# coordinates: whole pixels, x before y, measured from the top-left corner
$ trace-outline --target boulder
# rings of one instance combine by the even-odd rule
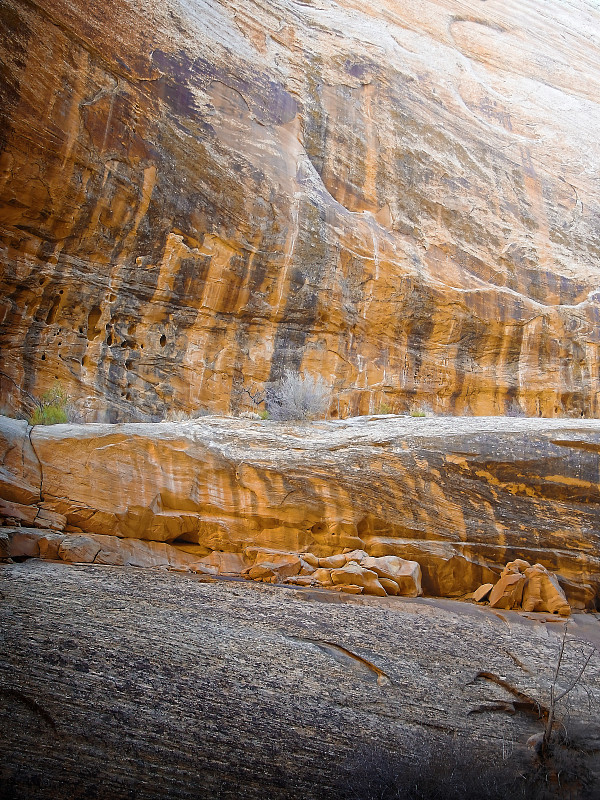
[[[356,585],[362,587],[365,594],[386,597],[386,591],[378,579],[377,573],[359,565],[355,562],[350,562],[341,568],[331,570],[331,580],[334,585]]]
[[[362,586],[350,584],[340,584],[333,587],[334,590],[337,591],[355,595],[364,593],[364,587]]]
[[[315,569],[319,567],[319,558],[310,552],[300,553],[300,556],[305,563],[309,565]]]
[[[388,595],[393,596],[397,596],[401,594],[400,588],[397,583],[393,580],[383,577],[379,576],[378,580],[385,590]]]
[[[21,527],[16,527],[4,529],[9,535],[9,555],[14,558],[25,557],[40,557],[39,541],[49,532],[33,528]]]
[[[549,573],[547,569],[539,563],[525,569],[527,581],[524,589],[522,605],[524,611],[544,611],[558,614],[562,616],[570,616],[571,610],[565,595],[555,575]]]
[[[314,571],[310,577],[316,582],[322,585],[331,585],[332,582],[331,577],[331,570],[326,568],[322,568],[320,567]]]
[[[477,589],[473,593],[472,599],[476,602],[484,602],[488,597],[494,586],[494,584],[490,583],[486,583],[481,586]]]
[[[522,609],[529,612],[543,612],[556,613],[562,616],[567,616],[572,612],[564,592],[559,583],[557,577],[541,564],[537,563],[532,566],[523,559],[517,559],[508,563],[502,573],[500,579],[491,590],[489,584],[480,587],[473,595],[473,599],[480,602],[489,592],[489,602],[491,607],[509,609]]]
[[[416,562],[403,559],[396,556],[383,556],[379,557],[368,557],[361,559],[360,565],[375,572],[381,578],[385,578],[389,581],[393,581],[398,586],[398,594],[415,597],[422,594],[420,565]]]
[[[514,609],[521,606],[526,579],[524,575],[518,572],[508,571],[502,575],[489,594],[489,604],[491,608],[508,609]]]
[[[282,554],[278,556],[274,555],[268,560],[260,560],[260,555],[254,565],[243,570],[242,573],[255,580],[282,581],[299,573],[302,565],[301,559],[297,555],[289,554]]]
[[[318,559],[318,565],[322,568],[335,569],[343,567],[347,563],[347,559],[348,560],[344,554],[339,553],[326,557],[322,557]]]
[[[265,562],[260,564],[254,565],[248,568],[242,573],[250,579],[257,581],[263,581],[270,582],[272,578],[277,578],[277,573],[274,565]]]

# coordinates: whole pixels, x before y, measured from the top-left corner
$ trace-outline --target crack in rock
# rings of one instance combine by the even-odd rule
[[[393,685],[392,681],[384,671],[370,661],[354,653],[341,645],[328,641],[324,640],[296,637],[288,637],[295,641],[313,645],[323,652],[344,664],[349,660],[356,662],[370,672],[374,673],[377,677],[377,684],[380,686],[389,686]]]

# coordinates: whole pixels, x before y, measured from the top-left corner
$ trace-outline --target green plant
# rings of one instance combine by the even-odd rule
[[[268,410],[265,409],[261,411],[260,410],[259,415],[261,420],[266,420],[270,418],[270,415]]]
[[[54,385],[40,396],[36,401],[36,407],[29,421],[29,425],[48,425],[65,423],[68,421],[67,408],[70,398],[58,380]]]
[[[424,417],[426,416],[426,412],[420,409],[412,409],[410,412],[410,416],[413,417]]]
[[[377,414],[375,415],[387,415],[392,413],[392,408],[388,403],[383,402],[379,406],[375,413]]]

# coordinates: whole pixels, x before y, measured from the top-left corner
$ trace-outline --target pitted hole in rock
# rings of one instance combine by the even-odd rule
[[[91,341],[99,336],[101,332],[97,327],[101,314],[101,310],[99,306],[95,305],[88,314],[87,329],[87,337],[89,341]]]
[[[327,533],[328,527],[324,522],[317,522],[310,528],[311,532],[317,535],[321,535]],[[333,531],[332,534],[333,536]]]
[[[45,361],[46,357],[45,354],[42,354],[41,356],[41,360],[44,361]]]
[[[160,345],[163,349],[166,345],[166,337],[163,333],[163,335],[161,335],[159,342]]]

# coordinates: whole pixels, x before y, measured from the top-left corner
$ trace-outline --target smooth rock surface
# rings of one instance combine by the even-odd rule
[[[371,597],[234,582],[206,582],[170,573],[97,566],[82,567],[33,561],[0,567],[0,782],[6,796],[39,800],[73,797],[149,800],[215,798],[223,800],[317,800],[340,797],[340,785],[355,789],[355,776],[349,771],[364,747],[414,753],[426,742],[460,741],[486,765],[507,757],[516,765],[528,739],[543,730],[538,714],[547,704],[563,626],[504,611],[501,618],[488,609],[450,601]],[[600,701],[600,663],[596,655],[585,670],[581,684],[570,696],[568,724],[594,726]],[[576,638],[600,644],[599,622],[594,615],[575,615],[571,621],[562,682],[566,683],[580,664],[580,648],[569,643]]]
[[[110,0],[94,6],[84,0],[3,0],[0,16],[0,297],[1,401],[14,410],[32,410],[34,398],[59,379],[72,398],[76,415],[89,421],[152,420],[173,412],[254,410],[264,385],[278,380],[286,368],[320,374],[331,387],[330,413],[337,416],[426,406],[457,413],[598,416],[600,244],[597,135],[600,128],[600,71],[594,34],[600,27],[600,9],[585,0],[508,3],[497,0],[338,0],[195,0]]]

